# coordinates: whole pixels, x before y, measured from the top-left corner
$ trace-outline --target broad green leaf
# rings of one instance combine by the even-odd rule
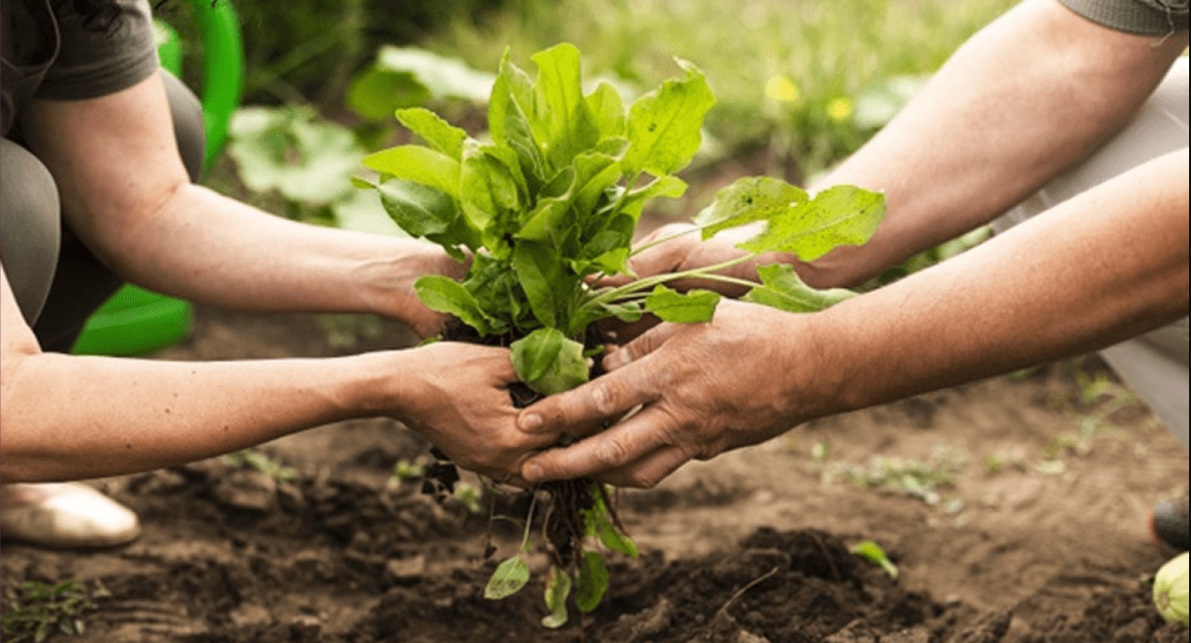
[[[521,590],[528,582],[530,578],[530,569],[525,560],[518,554],[505,560],[498,565],[484,590],[484,598],[492,600],[499,600],[512,595]]]
[[[824,190],[809,201],[796,204],[786,212],[775,217],[761,234],[736,246],[747,251],[757,253],[775,251],[795,254],[801,261],[813,261],[840,245],[862,245],[871,238],[884,215],[885,203],[884,194],[849,185],[839,185]]]
[[[720,294],[707,290],[696,289],[685,293],[680,293],[659,284],[645,299],[645,308],[665,322],[680,323],[703,323],[711,320],[720,299]]]
[[[573,162],[576,177],[572,192],[576,212],[587,217],[594,217],[596,206],[608,188],[616,184],[622,178],[622,167],[617,158],[604,154],[582,154],[576,157]],[[600,223],[596,221],[580,221],[585,230],[602,229],[604,225],[588,225]]]
[[[602,555],[597,552],[585,552],[582,560],[576,585],[576,605],[581,612],[590,613],[598,606],[607,589],[609,582],[609,574]]]
[[[568,304],[568,296],[577,280],[565,272],[565,265],[557,249],[546,243],[523,240],[514,246],[511,265],[524,290],[531,309],[536,317],[543,325],[557,327],[564,318]]]
[[[602,80],[593,92],[586,97],[587,105],[598,128],[602,139],[614,137],[623,137],[625,133],[625,108],[623,99],[618,90],[612,84]]]
[[[403,145],[382,150],[366,156],[362,162],[368,168],[385,175],[431,187],[449,195],[454,199],[459,199],[460,162],[438,151],[419,145]]]
[[[804,190],[776,178],[762,176],[741,178],[716,193],[713,203],[697,215],[693,222],[703,227],[702,238],[706,240],[722,230],[758,221],[770,221],[787,213],[792,206],[807,201],[810,197]]]
[[[552,629],[560,627],[566,623],[568,618],[567,601],[572,588],[572,579],[566,571],[556,566],[551,566],[544,596],[546,606],[550,610],[550,614],[542,618],[541,622],[543,626]]]
[[[433,149],[457,161],[461,159],[463,144],[467,137],[466,131],[450,124],[433,112],[424,108],[416,107],[405,109],[400,109],[395,112],[395,117],[399,122]]]
[[[797,275],[790,264],[770,264],[758,267],[757,272],[763,284],[753,288],[740,299],[790,312],[812,312],[824,309],[855,295],[851,290],[835,288],[837,289],[818,290],[806,285]]]
[[[325,205],[347,196],[351,191],[350,178],[359,169],[359,159],[365,151],[358,143],[350,130],[336,123],[320,119],[311,107],[298,106],[281,108],[246,107],[237,111],[231,121],[228,151],[230,157],[236,162],[240,178],[254,191],[265,193],[275,191],[290,201],[312,205]]]
[[[683,196],[688,186],[684,181],[674,176],[662,176],[655,179],[646,185],[629,192],[620,203],[620,212],[631,216],[634,227],[639,218],[645,203],[654,198],[679,198]]]
[[[627,124],[628,138],[632,141],[624,162],[629,176],[643,170],[658,176],[673,174],[687,165],[698,151],[702,143],[701,128],[704,116],[715,102],[715,98],[702,72],[692,64],[680,60],[679,64],[686,72],[686,79],[665,81],[661,88],[637,99],[630,108]]]
[[[335,216],[337,227],[342,229],[409,238],[409,234],[400,228],[384,209],[379,199],[379,192],[375,189],[357,190],[349,197],[336,202],[331,206]]]
[[[533,83],[523,71],[510,61],[507,48],[500,63],[500,71],[493,86],[488,107],[488,118],[489,134],[496,145],[506,146],[515,151],[528,183],[536,190],[537,184],[545,181],[549,172],[546,161],[535,137],[530,117],[534,110]]]
[[[477,142],[465,140],[460,181],[461,201],[464,212],[473,226],[479,230],[489,231],[491,222],[502,219],[504,214],[510,212],[517,213],[521,208],[520,189],[524,184],[523,177],[516,176],[502,158],[489,153],[488,149]]]
[[[481,336],[496,335],[507,329],[491,322],[489,317],[479,305],[474,296],[456,281],[441,275],[429,275],[419,278],[415,283],[415,289],[420,300],[430,309],[441,313],[454,315],[466,324],[477,330]]]
[[[575,156],[596,146],[600,139],[600,131],[583,94],[579,49],[569,43],[562,43],[530,56],[539,71],[534,85],[536,105],[540,106],[536,113],[530,114],[533,130],[552,167],[556,169],[567,166]]]
[[[459,217],[459,211],[455,200],[440,190],[417,183],[398,179],[391,179],[376,186],[383,208],[400,228],[414,237],[427,237],[446,232],[451,228],[452,222]]]
[[[571,212],[571,201],[566,196],[550,198],[540,198],[537,205],[530,213],[526,223],[515,236],[519,239],[548,243],[557,249],[561,249],[563,245],[562,240],[568,233],[572,233],[574,229],[573,223],[568,226],[566,220]]]
[[[587,381],[589,373],[587,362],[583,354],[583,345],[566,337],[562,332],[554,328],[539,328],[511,345],[511,358],[518,377],[537,392],[548,395],[567,391]]]

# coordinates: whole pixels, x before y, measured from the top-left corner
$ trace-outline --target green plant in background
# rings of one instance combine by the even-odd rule
[[[835,186],[814,195],[772,177],[749,177],[724,188],[695,220],[704,239],[741,224],[766,223],[759,234],[737,246],[748,253],[739,259],[701,269],[653,276],[616,286],[599,285],[604,277],[628,274],[628,261],[637,221],[651,199],[681,197],[687,184],[674,175],[688,165],[700,147],[703,119],[716,100],[700,68],[679,59],[682,75],[626,104],[618,89],[606,82],[583,86],[579,49],[565,42],[531,56],[539,72],[534,80],[504,55],[488,101],[487,136],[481,141],[425,108],[399,109],[396,118],[422,141],[381,150],[364,158],[364,165],[379,174],[376,182],[358,178],[356,185],[376,191],[386,211],[403,230],[441,245],[452,257],[472,259],[466,277],[459,281],[440,276],[425,276],[414,284],[420,298],[431,309],[454,316],[484,340],[510,345],[516,374],[537,395],[549,395],[573,388],[590,377],[589,359],[603,346],[588,333],[598,321],[610,318],[633,322],[648,313],[669,322],[706,322],[713,316],[720,295],[704,289],[680,293],[663,285],[670,280],[697,277],[750,286],[744,299],[794,312],[816,311],[853,295],[845,290],[816,291],[802,283],[787,264],[761,267],[761,285],[730,278],[715,273],[765,252],[784,251],[811,261],[841,244],[864,244],[885,213],[883,195],[850,186]],[[607,584],[601,555],[584,547],[588,537],[617,552],[636,552],[617,524],[602,485],[582,480],[554,484],[543,530],[552,556],[547,595],[549,627],[566,622],[566,602],[573,586],[580,611],[595,609]],[[497,599],[519,589],[528,579],[528,565],[520,552],[500,565],[487,594]],[[528,520],[524,548],[530,544]]]
[[[879,456],[872,458],[867,467],[842,462],[832,463],[823,469],[824,480],[844,479],[864,489],[881,489],[916,498],[931,506],[939,505],[942,499],[941,490],[954,488],[966,465],[967,457],[953,449],[941,446],[934,449],[926,460]],[[949,511],[958,510],[958,504],[950,503],[943,506]]]
[[[223,460],[241,467],[254,469],[263,473],[270,478],[278,482],[293,481],[297,476],[296,472],[291,468],[283,465],[273,457],[255,449],[247,448],[223,456]]]
[[[722,144],[725,155],[753,148],[774,146],[773,153],[789,162],[788,175],[800,180],[815,174],[853,150],[886,121],[918,87],[970,35],[1015,4],[1017,0],[974,0],[960,4],[946,0],[845,0],[795,3],[755,0],[724,2],[709,0],[565,0],[547,4],[530,0],[505,0],[505,8],[480,22],[456,20],[421,41],[420,46],[444,55],[457,55],[476,68],[492,68],[500,52],[491,43],[511,46],[514,51],[535,51],[560,40],[571,41],[587,53],[590,73],[611,75],[631,84],[651,86],[668,75],[672,56],[698,60],[709,77],[723,79],[716,111],[708,116],[708,128]]]
[[[69,580],[54,584],[30,581],[22,584],[14,601],[4,612],[2,619],[3,627],[3,640],[10,643],[39,642],[56,633],[79,635],[85,634],[84,616],[99,609],[99,600],[109,595],[105,588],[97,581],[89,585],[77,580]]]

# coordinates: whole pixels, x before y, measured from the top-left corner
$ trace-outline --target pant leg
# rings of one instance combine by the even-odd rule
[[[63,226],[58,264],[44,309],[33,327],[44,351],[70,352],[89,316],[121,287],[123,281],[101,263],[67,226]],[[202,167],[205,143],[201,105],[195,95],[173,76],[163,70],[162,74],[166,88],[180,154],[192,181],[197,181]]]
[[[26,320],[35,320],[40,316],[48,295],[58,259],[60,240],[60,207],[56,184],[48,169],[28,150],[8,138],[2,138],[0,142],[0,243],[0,258],[22,314]]]
[[[1159,87],[1128,126],[1083,163],[1060,176],[995,222],[993,228],[1000,231],[1043,212],[1067,199],[1147,161],[1167,153],[1188,148],[1188,59],[1184,57],[1178,60]],[[1101,355],[1127,385],[1142,398],[1187,448],[1188,444],[1188,318],[1104,350]]]

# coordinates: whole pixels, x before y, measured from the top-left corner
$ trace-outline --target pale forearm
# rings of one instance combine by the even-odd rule
[[[863,148],[820,181],[822,186],[845,183],[886,191],[888,214],[875,238],[863,248],[844,248],[800,271],[809,282],[819,287],[856,285],[920,252],[992,220],[1067,167],[1085,157],[1127,121],[1154,88],[1187,43],[1186,33],[1162,39],[1119,33],[1084,20],[1052,0],[1027,0],[968,41],[896,118]]]
[[[811,416],[866,406],[1098,349],[1187,315],[1188,307],[1188,228],[1187,149],[1148,163],[960,256],[889,286],[839,304],[814,318],[824,370],[839,387],[823,399],[830,408],[812,409]]]
[[[107,240],[114,269],[130,280],[150,288],[198,302],[238,309],[278,311],[397,313],[402,302],[412,298],[412,282],[419,276],[451,267],[451,262],[439,250],[413,240],[324,228],[283,219],[198,186],[186,186],[163,205],[159,213],[117,239]]]
[[[301,359],[191,363],[99,357],[81,357],[48,353],[25,356],[16,368],[7,370],[3,388],[2,467],[4,482],[90,478],[147,470],[230,452],[318,425],[358,415],[381,406],[382,381],[391,377],[392,369],[376,368],[386,356],[378,355],[315,360]]]

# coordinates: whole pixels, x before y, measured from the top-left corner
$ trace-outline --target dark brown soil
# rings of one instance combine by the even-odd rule
[[[620,516],[643,553],[637,560],[609,554],[610,588],[599,609],[556,630],[545,629],[540,575],[523,592],[501,602],[481,596],[494,563],[515,551],[519,531],[501,522],[489,533],[487,519],[454,502],[440,505],[421,493],[419,482],[391,480],[393,463],[425,454],[429,445],[397,423],[383,419],[329,425],[260,447],[294,473],[282,481],[222,457],[153,473],[94,481],[141,514],[145,534],[130,547],[98,552],[47,551],[12,542],[3,544],[3,606],[9,610],[22,582],[78,580],[106,590],[79,641],[345,642],[666,641],[927,643],[944,642],[1188,641],[1186,628],[1161,623],[1149,602],[1150,576],[1170,556],[1149,541],[1143,521],[1152,503],[1187,483],[1188,453],[1139,406],[1131,405],[1094,424],[1111,400],[1083,401],[1080,377],[1104,373],[1096,360],[1082,360],[815,422],[772,442],[685,467],[654,490],[620,493]],[[372,319],[350,324],[342,317],[247,315],[199,308],[194,338],[159,355],[170,360],[325,355],[412,343],[402,327]],[[908,493],[905,485],[878,484],[874,472],[880,462],[951,472],[945,484]],[[896,579],[848,550],[862,538],[878,541],[901,570]],[[532,556],[536,574],[547,565],[541,553]],[[498,554],[484,559],[490,536]]]

